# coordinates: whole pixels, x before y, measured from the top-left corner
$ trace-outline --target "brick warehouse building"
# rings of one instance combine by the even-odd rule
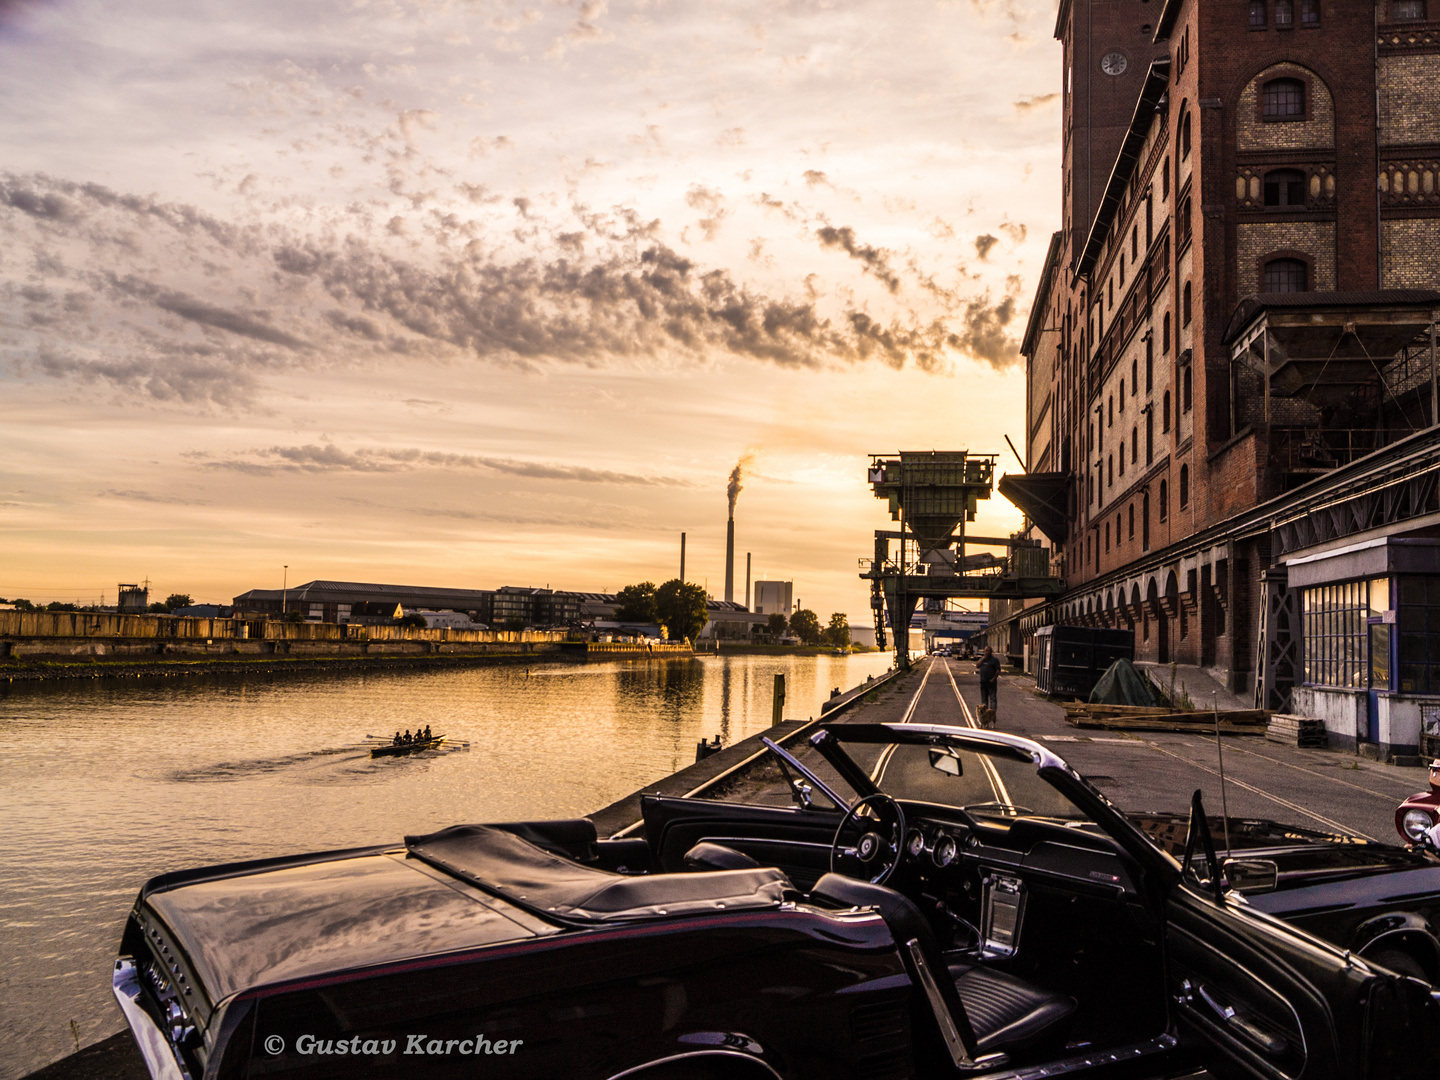
[[[1440,10],[1440,0],[1061,0],[1055,32],[1063,47],[1062,226],[1052,239],[1022,346],[1027,365],[1027,480],[1000,485],[1027,513],[1027,525],[1050,540],[1052,572],[1064,577],[1068,591],[1055,602],[993,607],[991,640],[1018,656],[1034,628],[1055,622],[1134,627],[1139,658],[1209,667],[1235,692],[1255,692],[1261,704],[1323,715],[1336,741],[1415,750],[1432,703],[1440,714],[1440,506],[1434,339],[1440,288]]]

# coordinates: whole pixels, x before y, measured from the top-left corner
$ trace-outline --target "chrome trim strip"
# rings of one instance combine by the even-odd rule
[[[112,991],[135,1039],[152,1080],[191,1080],[187,1070],[177,1057],[167,1038],[140,1004],[139,998],[142,991],[136,967],[132,960],[117,960],[112,979]]]
[[[736,1058],[761,1067],[777,1080],[782,1080],[779,1074],[766,1062],[752,1055],[730,1050],[700,1050],[671,1055],[653,1060],[612,1075],[608,1080],[617,1080],[642,1074],[645,1070],[672,1062],[699,1057],[721,1057]]]
[[[954,1020],[925,961],[918,939],[911,938],[905,946],[913,963],[938,1024],[944,1041],[957,1068],[968,1069],[975,1064],[963,1042]]]

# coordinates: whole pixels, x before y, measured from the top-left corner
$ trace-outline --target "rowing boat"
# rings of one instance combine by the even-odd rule
[[[437,748],[445,742],[446,736],[442,734],[434,736],[430,739],[406,743],[378,746],[371,749],[372,758],[405,755],[413,752]]]

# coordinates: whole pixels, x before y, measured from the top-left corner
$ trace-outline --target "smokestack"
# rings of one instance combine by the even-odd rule
[[[685,581],[685,561],[686,533],[682,531],[680,541],[680,571],[679,578],[682,583]]]
[[[745,590],[745,609],[750,610],[751,603],[750,599],[751,593],[751,553],[747,553],[746,583]]]
[[[732,515],[727,522],[727,537],[724,600],[728,603],[733,601],[733,594],[734,576],[733,572],[734,554],[734,520]]]
[[[728,513],[727,522],[727,541],[725,565],[725,581],[724,598],[726,602],[733,602],[734,568],[734,512],[737,498],[742,488],[743,468],[750,458],[748,453],[737,462],[729,476],[727,486]]]

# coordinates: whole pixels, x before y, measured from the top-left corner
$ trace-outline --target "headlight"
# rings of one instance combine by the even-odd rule
[[[1430,813],[1420,809],[1410,809],[1403,815],[1401,823],[1404,834],[1412,841],[1419,842],[1425,832],[1431,828],[1434,823]]]

